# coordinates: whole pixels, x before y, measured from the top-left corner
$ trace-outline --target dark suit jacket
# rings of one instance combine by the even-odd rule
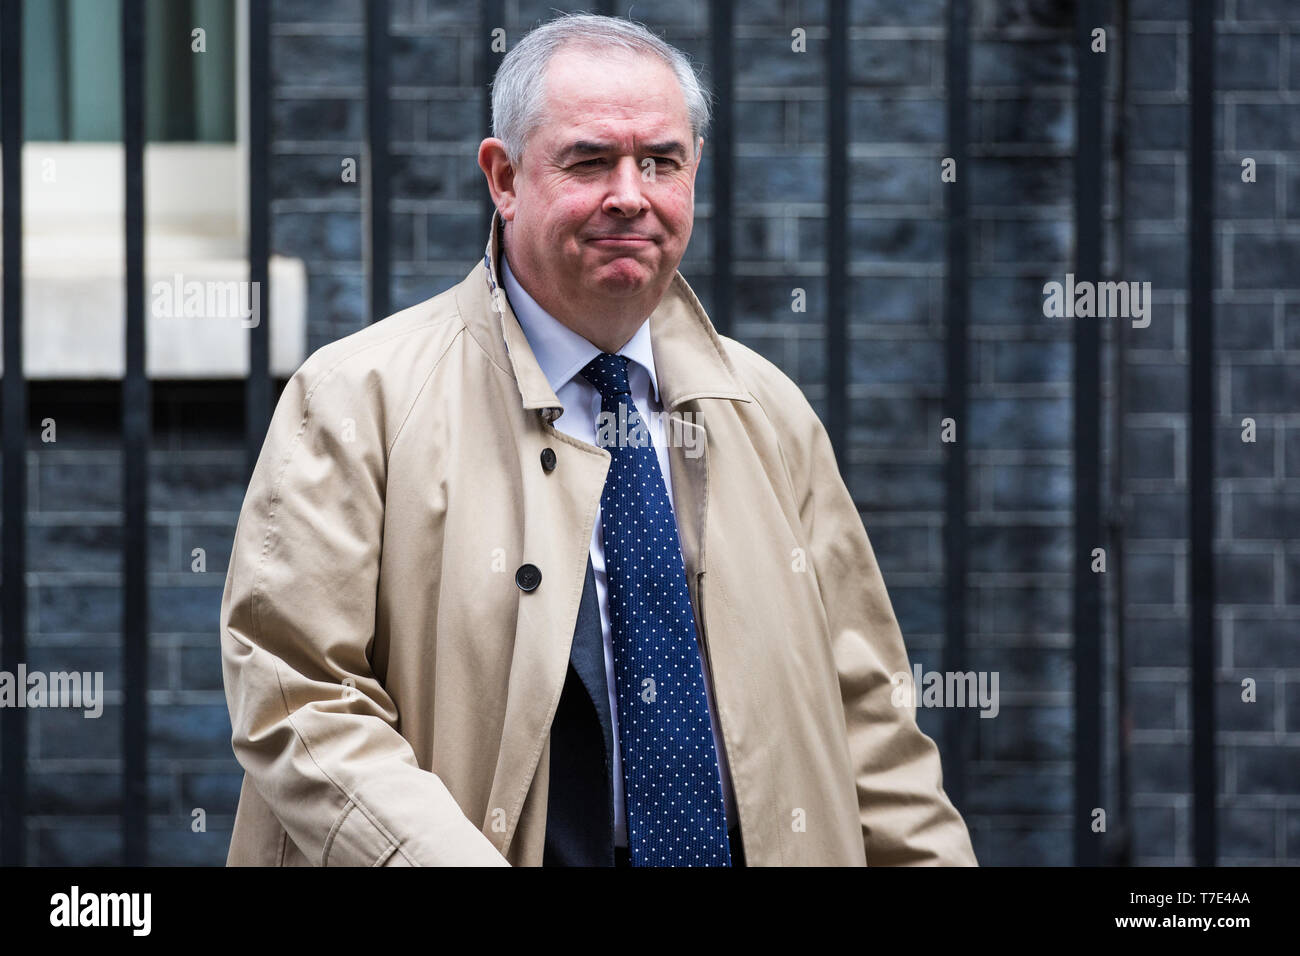
[[[613,738],[605,670],[603,634],[592,563],[588,557],[586,579],[578,613],[566,680],[551,730],[550,777],[543,866],[614,866],[614,815],[611,777]]]

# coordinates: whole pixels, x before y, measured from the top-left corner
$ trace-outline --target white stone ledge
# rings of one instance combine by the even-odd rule
[[[247,261],[236,259],[198,259],[150,262],[145,283],[146,332],[146,374],[153,379],[244,378],[247,374],[251,318],[245,318],[249,297]],[[29,263],[24,274],[23,365],[27,379],[121,379],[125,371],[125,279],[120,261],[37,259]],[[304,262],[295,258],[272,256],[269,265],[269,315],[257,319],[269,322],[270,371],[275,377],[288,378],[305,360],[307,279]],[[236,311],[223,296],[230,283],[238,283],[241,307]],[[175,288],[180,288],[181,314],[173,315],[176,299]],[[183,314],[188,299],[191,315]]]

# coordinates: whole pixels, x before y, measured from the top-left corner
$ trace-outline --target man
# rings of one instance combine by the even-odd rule
[[[246,771],[228,862],[270,865],[784,865],[975,864],[967,828],[942,789],[939,754],[908,708],[893,706],[891,676],[910,668],[875,556],[820,422],[797,386],[756,352],[717,334],[677,268],[689,240],[708,104],[685,57],[636,24],[602,17],[571,16],[535,29],[502,61],[493,88],[494,134],[478,152],[496,208],[484,259],[453,289],[316,351],[292,378],[278,404],[241,513],[222,604],[222,649],[235,752]]]

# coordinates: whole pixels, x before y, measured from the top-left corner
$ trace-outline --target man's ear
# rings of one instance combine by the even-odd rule
[[[513,218],[516,199],[515,182],[516,171],[507,156],[504,143],[495,137],[490,137],[482,140],[478,153],[478,162],[485,175],[490,193],[494,203],[500,211],[503,219],[508,220]]]

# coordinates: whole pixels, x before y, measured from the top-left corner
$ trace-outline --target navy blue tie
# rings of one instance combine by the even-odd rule
[[[621,748],[622,752],[630,863],[634,866],[731,866],[726,813],[689,593],[676,523],[650,432],[630,396],[626,356],[603,352],[580,372],[602,395],[602,414],[597,429],[597,444],[610,452],[612,458],[601,501]]]

